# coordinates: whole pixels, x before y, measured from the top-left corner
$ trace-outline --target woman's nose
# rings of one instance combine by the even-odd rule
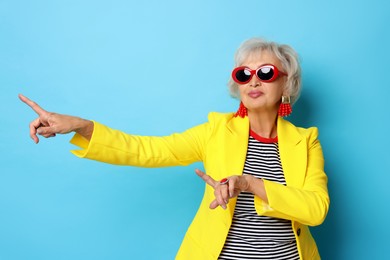
[[[250,80],[249,85],[251,87],[257,87],[261,85],[261,82],[256,75],[253,75],[252,79]]]

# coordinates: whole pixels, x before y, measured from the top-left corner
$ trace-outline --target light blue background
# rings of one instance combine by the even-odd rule
[[[0,260],[31,259],[43,260],[62,259],[173,259],[185,232],[195,213],[202,197],[203,184],[192,171],[201,164],[184,167],[153,169],[114,166],[76,158],[70,152],[69,135],[41,141],[37,146],[28,137],[28,124],[36,115],[16,98],[20,92],[36,101],[47,110],[89,118],[134,134],[162,135],[178,132],[205,121],[209,111],[236,111],[239,102],[229,97],[226,85],[233,63],[233,55],[239,44],[249,37],[258,36],[292,45],[301,54],[304,89],[291,118],[294,123],[304,126],[318,125],[325,157],[331,198],[331,207],[324,225],[311,229],[324,259],[388,259],[390,158],[389,89],[390,3],[384,0],[350,1],[231,1],[213,0],[83,1],[37,1],[0,0],[0,107],[1,111],[0,146]]]

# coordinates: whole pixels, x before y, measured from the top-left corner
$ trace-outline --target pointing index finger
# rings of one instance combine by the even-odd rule
[[[35,102],[33,101],[21,94],[19,94],[19,99],[33,109],[38,115],[42,115],[43,114],[47,112],[42,108]]]
[[[202,170],[196,169],[195,170],[196,174],[200,177],[209,185],[213,187],[215,187],[216,183],[216,181],[208,175],[201,171]]]

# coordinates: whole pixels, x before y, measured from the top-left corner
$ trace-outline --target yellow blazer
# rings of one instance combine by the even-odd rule
[[[242,174],[247,151],[249,131],[249,122],[248,118],[233,117],[233,113],[223,114],[214,112],[209,114],[209,121],[183,132],[161,137],[130,135],[94,122],[94,131],[90,142],[77,134],[72,138],[71,142],[83,149],[71,151],[77,156],[113,164],[152,167],[185,165],[202,160],[207,174],[218,180],[228,176]],[[308,227],[322,224],[327,214],[330,202],[327,187],[327,177],[324,172],[324,160],[321,146],[317,138],[318,130],[314,127],[306,129],[297,127],[282,118],[278,118],[277,127],[280,157],[287,185],[280,184],[264,180],[265,187],[268,199],[268,204],[255,195],[255,208],[258,214],[291,220],[297,243],[300,259],[320,259],[317,247]],[[209,204],[214,198],[213,188],[206,185],[203,199],[196,215],[185,236],[176,258],[180,260],[213,260],[217,259],[222,249],[231,224],[237,198],[230,200],[226,211],[219,207],[214,210],[209,209]]]

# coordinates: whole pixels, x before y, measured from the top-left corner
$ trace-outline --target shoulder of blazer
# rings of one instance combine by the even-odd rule
[[[220,128],[227,128],[227,129],[229,133],[235,135],[239,135],[244,134],[242,135],[247,136],[249,132],[249,121],[248,117],[241,118],[239,117],[234,117],[234,113],[228,113],[210,112],[208,116],[208,120],[211,125],[214,129]]]
[[[214,112],[210,112],[208,115],[208,120],[211,124],[212,123],[218,124],[223,122],[227,122],[234,118],[234,114],[232,113],[226,113]]]

